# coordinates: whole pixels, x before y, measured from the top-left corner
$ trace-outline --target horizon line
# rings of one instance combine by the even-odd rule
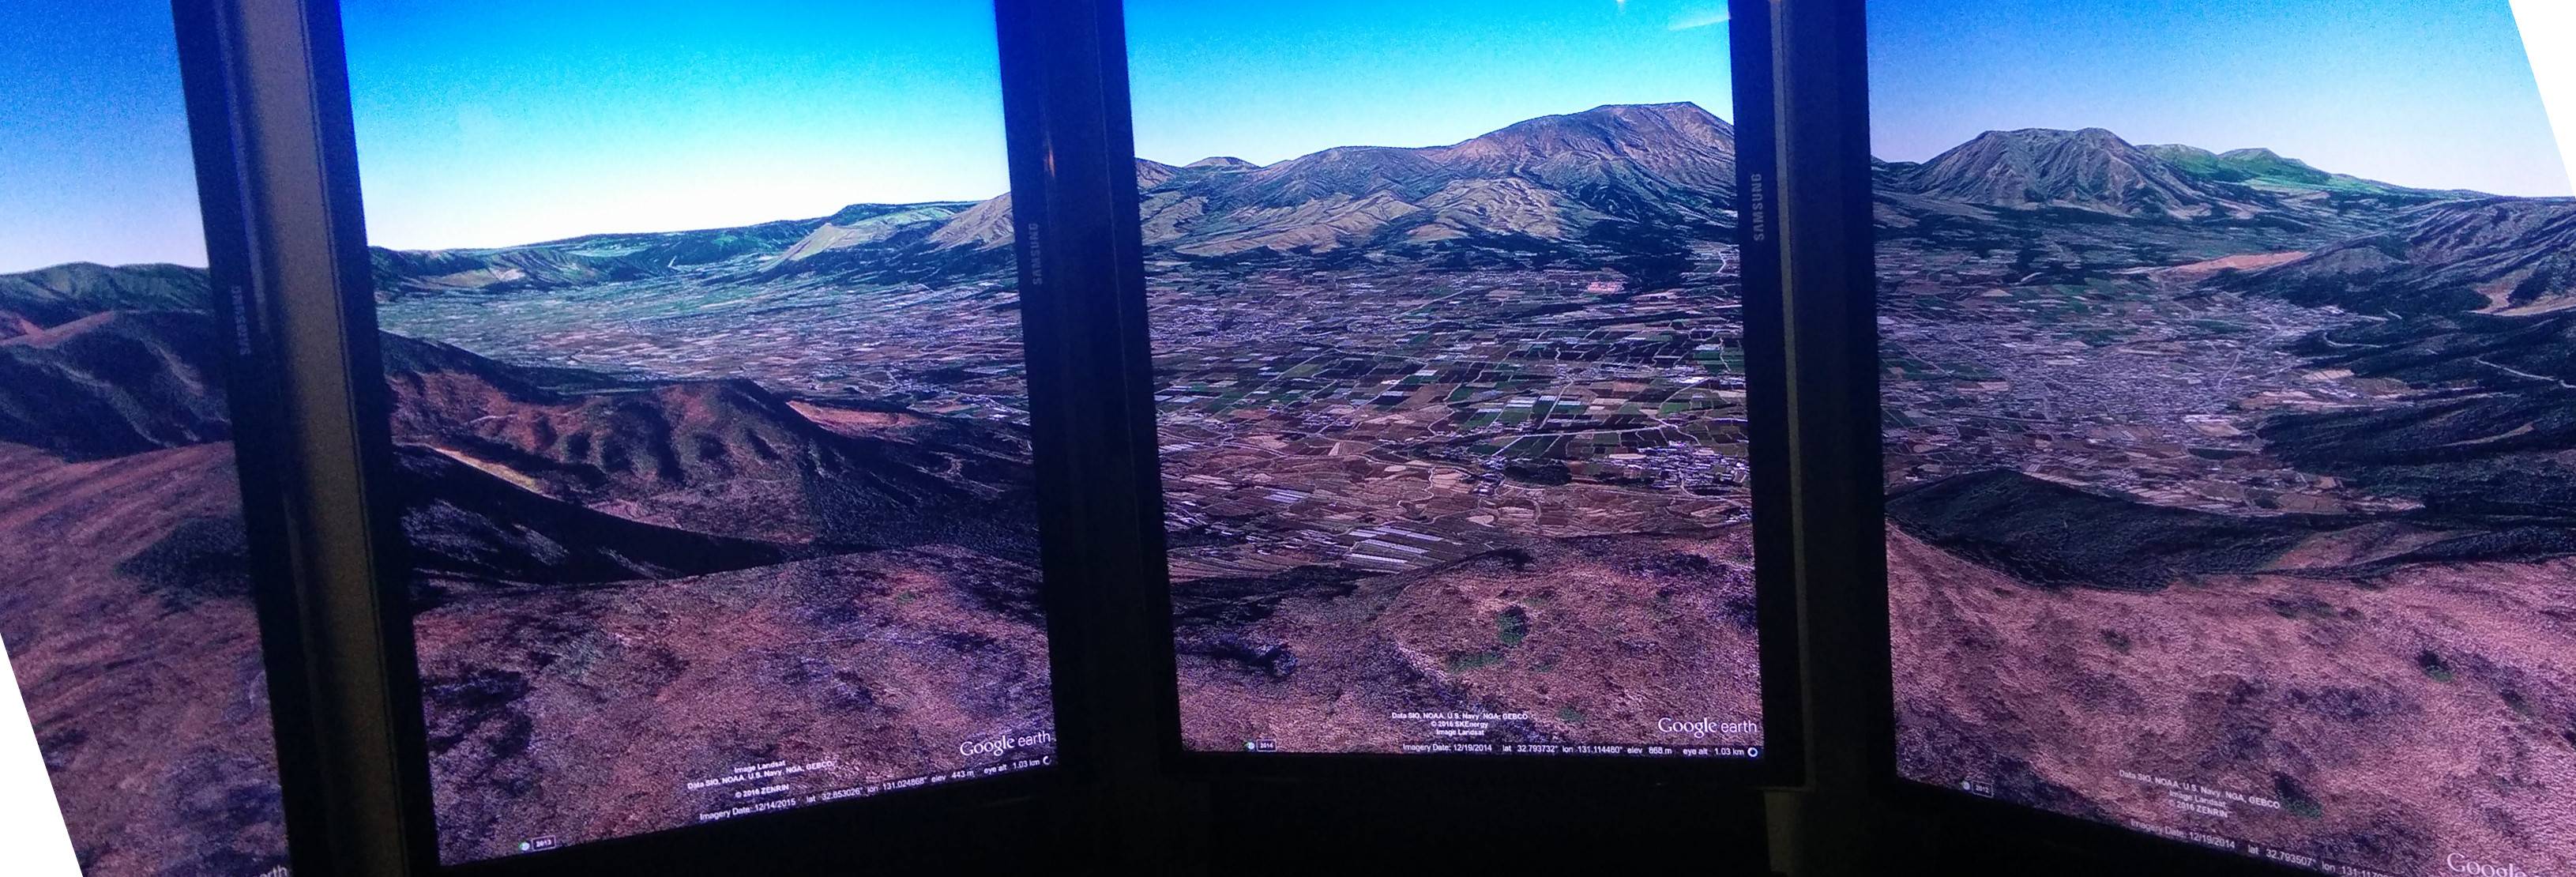
[[[827,220],[833,215],[856,206],[907,207],[934,205],[977,205],[1012,194],[1008,190],[983,198],[950,198],[915,201],[851,201],[825,213],[809,216],[775,218],[737,225],[693,226],[661,229],[590,231],[515,243],[412,246],[369,241],[367,247],[405,253],[431,253],[479,250],[508,250],[574,242],[590,238],[678,234],[744,228],[773,223]],[[2013,128],[1990,128],[1922,160],[1890,159],[1871,153],[1872,160],[1885,164],[1924,165],[1985,136],[2038,131],[2069,133],[2099,130],[2135,148],[2174,147],[2197,149],[2217,155],[2233,152],[2260,150],[2321,172],[2389,186],[2426,191],[2468,192],[2488,197],[2533,200],[2576,200],[2576,195],[2513,195],[2459,187],[2437,189],[2396,183],[2323,168],[2268,146],[2247,146],[2221,150],[2186,142],[2141,144],[2105,126],[2059,127],[2038,125]],[[1452,142],[1417,146],[1392,146],[1357,144],[1334,146],[1266,164],[1254,164],[1256,170],[1273,168],[1337,150],[1426,150],[1451,148],[1535,121],[1578,116],[1611,108],[1690,106],[1731,127],[1733,122],[1688,100],[1652,103],[1601,104],[1583,110],[1529,117]],[[15,276],[83,265],[123,269],[166,265],[203,270],[208,266],[166,261],[107,263],[78,258],[17,270],[0,269],[0,276]],[[1243,159],[1230,155],[1209,155],[1183,162],[1168,162],[1135,155],[1135,160],[1177,169],[1214,158]]]

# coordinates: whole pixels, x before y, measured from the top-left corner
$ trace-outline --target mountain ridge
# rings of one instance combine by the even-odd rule
[[[2528,316],[2576,308],[2576,198],[2494,197],[2437,203],[2406,212],[2399,228],[2336,243],[2292,261],[2231,279],[2239,287],[2267,292],[2304,305],[2334,305],[2362,313],[2431,314],[2468,311],[2499,316]]]
[[[1424,147],[1341,146],[1263,165],[1219,155],[1177,166],[1139,158],[1136,165],[1145,241],[1157,258],[1236,260],[1314,257],[1435,260],[1444,265],[1563,263],[1617,266],[1614,256],[1642,248],[1666,262],[1683,257],[1691,240],[1732,240],[1735,133],[1729,122],[1687,102],[1604,106],[1519,121],[1454,143]],[[1875,161],[1881,213],[1893,210],[1899,226],[1933,219],[2071,210],[2120,219],[2174,223],[2251,223],[2274,228],[2284,248],[2319,246],[2387,226],[2346,215],[2465,198],[2466,192],[2416,189],[2334,173],[2260,147],[2219,152],[2173,144],[2135,145],[2107,129],[1987,131],[1922,163]],[[825,216],[680,232],[591,234],[511,247],[434,250],[371,249],[378,296],[496,294],[669,277],[894,284],[1009,283],[1013,278],[1011,195],[982,200],[850,205]],[[142,299],[202,296],[202,271],[122,292],[102,286],[101,269],[62,267],[0,277],[0,338],[82,315],[84,295]]]
[[[1732,125],[1690,103],[1606,106],[1518,122],[1456,143],[1430,147],[1336,147],[1264,166],[1221,155],[1178,166],[1138,158],[1137,181],[1145,208],[1148,244],[1185,258],[1230,257],[1255,251],[1295,255],[1361,247],[1426,254],[1496,243],[1575,242],[1603,221],[1684,229],[1692,236],[1720,239],[1731,232],[1734,142]],[[513,247],[372,251],[379,295],[496,294],[696,273],[763,278],[814,277],[885,283],[1006,280],[1016,262],[1005,252],[1012,237],[1011,195],[982,200],[853,205],[828,216],[725,228],[656,233],[583,235]]]
[[[110,310],[203,311],[213,306],[212,290],[204,269],[165,263],[151,263],[111,266],[88,262],[70,262],[16,273],[0,274],[0,338],[16,337]]]
[[[2004,131],[1989,131],[1894,176],[1904,191],[1971,203],[2026,209],[2066,207],[2128,217],[2155,215],[2179,218],[2250,214],[2255,208],[2234,193],[2189,177],[2179,167],[2101,127],[2072,130],[2029,128]]]

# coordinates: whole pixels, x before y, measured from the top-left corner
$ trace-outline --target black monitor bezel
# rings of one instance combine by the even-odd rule
[[[1748,758],[1602,755],[1530,755],[1360,752],[1340,753],[1254,753],[1190,749],[1182,736],[1179,679],[1169,671],[1161,682],[1163,759],[1177,775],[1191,777],[1283,780],[1340,779],[1388,782],[1513,778],[1583,787],[1636,783],[1689,782],[1725,786],[1786,787],[1805,781],[1806,762],[1796,575],[1790,564],[1793,544],[1786,328],[1778,284],[1765,279],[1777,272],[1775,188],[1761,178],[1773,161],[1771,1],[1730,0],[1730,55],[1737,148],[1737,188],[1739,200],[1740,286],[1745,306],[1748,442],[1752,479],[1758,650],[1761,666],[1764,737],[1761,756]],[[1151,522],[1150,543],[1159,549],[1149,565],[1168,652],[1173,607],[1160,516]],[[1129,380],[1145,397],[1128,403],[1153,412],[1150,357]],[[1118,291],[1124,302],[1142,312],[1145,300],[1140,261],[1131,274],[1137,280]],[[1139,236],[1137,206],[1131,195],[1116,218],[1129,238]],[[1105,36],[1118,41],[1116,56],[1123,60],[1125,29],[1114,21]],[[1163,507],[1160,477],[1148,484],[1151,508]]]
[[[287,855],[291,863],[322,861],[327,842],[326,802],[316,792],[326,769],[324,755],[304,728],[314,714],[291,562],[286,548],[291,528],[285,511],[290,457],[282,423],[286,416],[283,345],[258,310],[259,223],[254,217],[244,169],[248,147],[239,128],[238,85],[228,74],[219,11],[207,0],[172,0],[170,6],[211,295],[206,306],[222,330],[225,391],[232,424],[236,478],[247,543],[247,560],[268,709],[261,719],[270,725]]]
[[[391,731],[404,793],[404,843],[411,873],[501,877],[598,871],[602,873],[705,873],[707,868],[761,868],[787,873],[837,872],[871,855],[934,843],[924,829],[983,814],[1024,824],[1036,835],[1053,829],[1050,809],[1063,789],[1087,776],[1073,745],[1061,738],[1051,765],[917,789],[582,842],[548,850],[448,863],[439,858],[418,664],[408,615],[384,619],[391,653],[382,656],[385,681],[397,708]],[[314,56],[313,85],[319,116],[335,229],[355,264],[341,266],[341,299],[348,328],[349,390],[358,410],[358,444],[368,485],[392,484],[391,397],[375,339],[374,302],[366,258],[355,136],[338,0],[305,0]],[[1022,111],[1004,113],[1012,180],[1055,184],[1046,156],[1024,148],[1026,143],[1047,138],[1046,126],[1079,123],[1029,106],[1049,99],[1027,79],[1029,44],[1002,40],[1003,102]],[[365,490],[375,536],[379,606],[405,606],[410,574],[397,497],[381,487]],[[1051,611],[1078,570],[1065,569],[1053,551],[1042,551],[1042,590]],[[1050,674],[1057,724],[1064,724],[1067,705],[1083,702],[1080,679],[1059,671]],[[1071,644],[1050,612],[1050,661],[1060,666]],[[1064,439],[1033,423],[1034,442]],[[1041,528],[1042,544],[1074,537]],[[1048,505],[1048,473],[1040,472],[1041,506]],[[1029,285],[1031,262],[1023,252],[1022,283]]]
[[[2116,875],[2210,874],[2255,877],[2313,877],[2331,872],[2298,868],[2241,854],[2216,850],[2119,826],[1982,796],[1897,775],[1890,777],[1885,792],[1906,813],[1917,818],[1974,826],[1965,838],[2008,837],[2019,843],[2058,850],[2064,856],[2084,859],[2086,865]],[[2010,850],[1996,849],[1996,855],[2023,855]],[[1943,852],[1955,858],[1961,851],[1955,846]]]

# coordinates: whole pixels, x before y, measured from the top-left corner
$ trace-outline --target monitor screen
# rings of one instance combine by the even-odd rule
[[[1872,0],[1868,5],[1889,579],[1900,772],[1911,781],[2327,874],[2539,875],[2576,872],[2576,682],[2564,659],[2576,642],[2576,420],[2576,201],[2507,0],[2209,2]]]
[[[21,0],[0,21],[0,102],[10,117],[0,128],[0,636],[20,697],[0,698],[0,726],[30,729],[41,770],[19,771],[23,751],[0,752],[0,776],[50,781],[51,789],[0,788],[0,806],[29,802],[11,817],[15,825],[39,825],[59,808],[50,843],[0,837],[0,869],[56,876],[39,852],[67,845],[86,874],[256,877],[284,868],[287,852],[227,391],[226,327],[212,291],[170,3],[150,0]]]
[[[1723,2],[1309,4],[1129,2],[1127,18],[1182,734],[1197,752],[1420,755],[1757,757],[1764,745],[1735,226],[1736,171],[1726,10]]]
[[[1003,774],[1051,763],[1054,744],[994,23],[989,3],[406,2],[350,0],[341,3],[390,416],[441,859],[463,862]]]

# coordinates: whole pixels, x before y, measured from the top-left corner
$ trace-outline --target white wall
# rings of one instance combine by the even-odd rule
[[[2562,157],[2568,164],[2571,180],[2576,180],[2576,0],[2513,0],[2512,5]]]
[[[7,662],[5,644],[0,642],[0,850],[6,850],[7,872],[18,877],[77,877],[80,873],[14,674]]]

